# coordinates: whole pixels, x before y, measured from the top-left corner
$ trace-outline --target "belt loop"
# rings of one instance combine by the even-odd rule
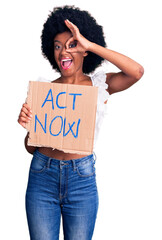
[[[50,167],[51,159],[50,157],[47,162],[47,165],[46,165],[48,169]]]
[[[73,166],[74,171],[76,171],[76,165],[75,160],[72,160]]]
[[[95,163],[97,158],[95,152],[93,152],[94,160]]]

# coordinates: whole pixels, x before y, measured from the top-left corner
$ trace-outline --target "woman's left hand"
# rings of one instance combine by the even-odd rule
[[[66,25],[70,30],[73,36],[70,38],[66,44],[66,51],[69,52],[85,52],[89,50],[91,43],[91,42],[81,35],[79,30],[78,27],[68,20],[65,20],[65,23]]]

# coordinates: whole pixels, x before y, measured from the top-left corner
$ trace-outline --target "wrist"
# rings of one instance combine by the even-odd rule
[[[87,51],[93,52],[93,50],[95,47],[95,43],[94,42],[90,42],[89,40],[88,47]]]

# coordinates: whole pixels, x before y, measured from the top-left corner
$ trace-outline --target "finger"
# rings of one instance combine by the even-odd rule
[[[71,23],[73,22],[70,22],[67,18],[65,21],[66,26],[70,29],[73,29],[74,24]]]
[[[78,53],[78,50],[75,48],[70,48],[65,50],[67,51],[65,52],[72,53]]]
[[[74,37],[71,37],[66,43],[66,49],[70,48],[69,47],[69,44],[74,41]]]
[[[23,107],[20,114],[21,116],[23,113],[23,116],[26,116],[30,118],[32,117],[31,111],[30,113],[26,108]]]
[[[73,33],[73,29],[71,24],[69,20],[65,20],[65,23],[68,28],[69,28],[72,33]]]
[[[69,20],[67,19],[64,21],[68,24],[66,25],[70,25],[68,26],[71,27],[75,29],[76,30],[78,30],[78,27]]]
[[[79,31],[78,27],[67,19],[65,21],[66,26],[71,30],[72,34],[77,34],[78,31],[79,33]]]
[[[20,116],[18,120],[19,124],[21,122],[27,123],[30,122],[31,119],[29,119],[26,117]]]
[[[30,117],[32,117],[32,111],[31,111],[29,106],[27,104],[23,104],[21,111],[22,112],[23,112]]]
[[[32,111],[28,104],[26,103],[24,103],[23,106],[24,107],[30,112],[32,113]]]
[[[21,111],[20,113],[20,117],[22,117],[26,118],[30,120],[32,119],[32,115],[30,113],[29,117],[25,112]]]
[[[66,44],[66,50],[69,49],[75,49],[76,52],[77,43],[78,45],[77,39],[76,41],[73,37],[69,39]]]

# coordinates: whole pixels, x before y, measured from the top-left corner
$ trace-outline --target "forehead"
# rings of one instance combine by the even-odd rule
[[[68,39],[72,37],[72,33],[69,31],[65,31],[67,32],[60,33],[55,36],[54,41],[64,42],[68,40]]]

